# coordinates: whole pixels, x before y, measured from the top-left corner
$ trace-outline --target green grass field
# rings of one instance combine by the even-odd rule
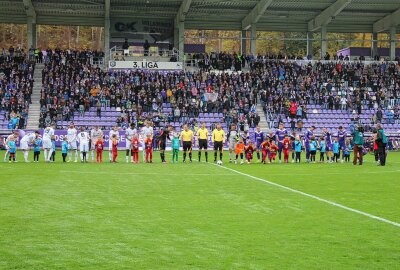
[[[246,269],[400,269],[400,153],[389,153],[387,167],[377,167],[369,154],[365,166],[354,166],[350,164],[269,164],[236,165],[227,163],[227,153],[223,166],[195,162],[191,164],[160,164],[157,151],[154,164],[126,164],[121,151],[118,164],[44,163],[0,163],[0,269]],[[368,214],[385,219],[379,221]],[[341,206],[361,211],[357,213]],[[286,189],[273,183],[292,188]]]

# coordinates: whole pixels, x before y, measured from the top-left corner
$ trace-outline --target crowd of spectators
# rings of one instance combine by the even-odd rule
[[[260,90],[260,97],[267,115],[271,123],[279,117],[302,118],[307,118],[307,105],[312,104],[320,105],[325,109],[346,111],[350,114],[362,115],[363,109],[372,109],[385,112],[376,120],[381,121],[384,114],[391,116],[393,114],[393,121],[397,120],[400,101],[400,69],[399,65],[388,63],[366,65],[362,63],[337,63],[333,62],[301,65],[295,62],[281,61],[264,61],[253,71],[257,76],[257,80],[262,86]]]
[[[33,75],[35,63],[29,60],[23,49],[11,47],[7,50],[3,48],[0,57],[0,113],[4,115],[4,118],[8,124],[8,128],[12,129],[17,128],[25,128],[29,105],[31,102],[31,97],[33,85]]]
[[[103,107],[118,108],[120,115],[116,120],[119,125],[125,127],[131,122],[139,124],[151,119],[156,124],[163,122],[178,122],[198,125],[194,119],[204,112],[222,113],[225,124],[237,123],[243,131],[260,123],[260,116],[256,112],[256,103],[261,102],[271,126],[275,126],[284,117],[296,119],[308,119],[307,104],[317,104],[328,110],[346,110],[355,120],[365,109],[374,109],[375,113],[371,120],[378,122],[387,121],[398,122],[400,101],[400,67],[393,63],[367,64],[359,62],[302,63],[285,59],[277,60],[284,57],[270,56],[254,57],[223,53],[215,54],[198,54],[194,58],[197,64],[215,66],[223,65],[224,69],[233,65],[250,66],[250,71],[241,73],[209,72],[205,68],[192,72],[122,71],[105,71],[91,63],[92,52],[48,51],[46,53],[45,67],[43,71],[43,89],[41,95],[41,126],[61,120],[68,121],[74,120],[75,112],[82,116],[92,108],[96,108],[98,118],[102,116]],[[166,114],[162,109],[164,103],[169,103],[173,110]]]
[[[262,55],[242,54],[222,52],[216,53],[214,52],[209,54],[207,53],[191,53],[187,54],[186,59],[186,65],[190,66],[197,67],[203,70],[209,71],[213,69],[216,70],[225,70],[229,69],[237,71],[241,71],[244,67],[252,69],[256,67],[255,64],[261,61],[277,61],[286,59],[293,60],[299,60],[303,59],[302,57],[293,55],[286,55],[279,53],[278,55],[270,54]]]
[[[40,103],[40,115],[39,126],[43,127],[50,124],[55,123],[60,120],[64,120],[68,121],[72,119],[75,111],[79,111],[82,114],[90,108],[96,105],[94,98],[89,99],[94,90],[88,88],[95,84],[99,85],[100,78],[95,76],[103,75],[100,67],[91,64],[94,57],[102,57],[104,53],[89,51],[77,51],[69,50],[65,51],[57,49],[53,51],[49,49],[42,53],[44,68],[42,72],[42,78],[43,88],[41,92]]]
[[[254,77],[250,74],[243,74],[229,75],[225,73],[219,74],[213,74],[202,71],[190,73],[175,72],[111,71],[104,71],[97,66],[91,65],[89,54],[82,52],[78,54],[56,51],[47,54],[47,59],[43,73],[43,88],[40,101],[41,107],[41,116],[40,125],[43,126],[60,120],[69,121],[74,120],[75,111],[82,117],[91,108],[96,108],[97,116],[101,117],[103,107],[118,108],[122,115],[116,120],[119,125],[124,126],[133,121],[139,123],[150,118],[154,123],[167,122],[186,122],[190,123],[203,112],[223,113],[224,119],[227,123],[235,122],[246,128],[247,125],[253,127],[258,124],[260,118],[255,111],[255,105],[258,89],[254,87]],[[170,103],[172,110],[169,114],[164,114],[162,109],[163,103]]]

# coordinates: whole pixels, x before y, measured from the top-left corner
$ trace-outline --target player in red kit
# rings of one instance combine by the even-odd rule
[[[96,153],[96,162],[101,163],[102,161],[102,155],[104,148],[104,141],[100,138],[96,141],[95,145]]]
[[[279,149],[277,145],[276,146],[275,141],[271,141],[270,150],[270,162],[271,162],[275,161],[277,152]]]
[[[137,134],[135,134],[131,142],[131,154],[133,158],[133,163],[138,163],[139,161],[138,155],[139,151],[139,145],[140,143]]]
[[[151,138],[151,134],[148,134],[146,139],[144,141],[146,156],[146,163],[152,163],[152,159],[153,151],[152,147],[153,145],[153,140]]]
[[[118,143],[117,137],[114,133],[114,135],[112,135],[112,162],[116,163],[116,161],[118,154],[118,147],[117,149]]]
[[[250,139],[247,146],[245,146],[245,151],[247,163],[250,164],[253,158],[253,154],[255,150],[255,148],[252,143]]]
[[[285,135],[285,137],[283,141],[282,142],[283,146],[284,160],[285,163],[288,163],[289,156],[290,150],[290,146],[291,142],[289,136],[287,135]]]
[[[261,143],[262,155],[262,163],[265,164],[266,162],[266,160],[269,155],[269,150],[271,143],[270,145],[270,140],[267,136],[264,141]]]

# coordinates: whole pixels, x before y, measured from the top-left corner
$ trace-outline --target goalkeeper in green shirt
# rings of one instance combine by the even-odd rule
[[[172,140],[172,153],[173,151],[172,163],[178,162],[178,157],[180,146],[180,141],[179,134],[177,133],[175,133]]]

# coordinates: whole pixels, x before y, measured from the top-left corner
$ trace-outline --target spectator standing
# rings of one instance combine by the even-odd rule
[[[378,154],[380,163],[377,165],[381,166],[385,166],[386,162],[386,152],[387,138],[385,133],[381,125],[381,124],[378,123],[376,129],[377,129],[376,140],[378,147]]]

